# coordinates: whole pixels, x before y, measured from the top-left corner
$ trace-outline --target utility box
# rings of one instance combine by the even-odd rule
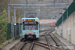
[[[67,34],[70,35],[71,35],[71,29],[69,27],[67,30]]]
[[[71,29],[69,27],[67,30],[67,36],[68,34],[67,39],[70,43],[71,41]]]

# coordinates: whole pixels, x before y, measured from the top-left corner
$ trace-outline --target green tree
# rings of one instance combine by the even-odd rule
[[[6,36],[7,32],[7,21],[8,19],[3,17],[3,16],[4,15],[0,16],[0,44],[4,42],[5,40],[6,42],[6,40],[7,34]]]

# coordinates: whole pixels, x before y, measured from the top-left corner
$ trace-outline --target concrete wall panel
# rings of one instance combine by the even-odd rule
[[[57,27],[57,34],[59,34],[59,27]]]
[[[73,12],[63,23],[63,37],[69,41],[70,42],[74,44],[75,44],[75,12]],[[59,31],[59,27],[62,27],[62,22],[57,28],[57,33],[61,36],[60,32]],[[70,33],[72,34],[68,34],[68,29],[72,30],[71,31]]]
[[[70,42],[72,42],[72,38],[73,34],[72,36],[73,32],[73,12],[70,17],[71,17],[71,33]]]
[[[66,29],[65,30],[65,35],[67,40],[67,20],[65,20],[66,25],[65,27]]]
[[[74,43],[75,45],[75,12],[73,12],[73,21],[72,19],[73,23],[72,26],[73,24],[72,28],[73,27],[72,39],[72,43]]]
[[[63,36],[66,40],[66,19],[63,23]]]

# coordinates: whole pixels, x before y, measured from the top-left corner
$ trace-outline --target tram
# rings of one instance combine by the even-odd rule
[[[39,18],[22,18],[22,39],[38,39],[39,37]]]

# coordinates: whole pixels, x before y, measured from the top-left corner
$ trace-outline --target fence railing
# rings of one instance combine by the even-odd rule
[[[7,40],[8,40],[17,36],[20,34],[21,34],[21,24],[17,23],[16,24],[15,26],[14,23],[8,23],[8,27],[7,34]]]

